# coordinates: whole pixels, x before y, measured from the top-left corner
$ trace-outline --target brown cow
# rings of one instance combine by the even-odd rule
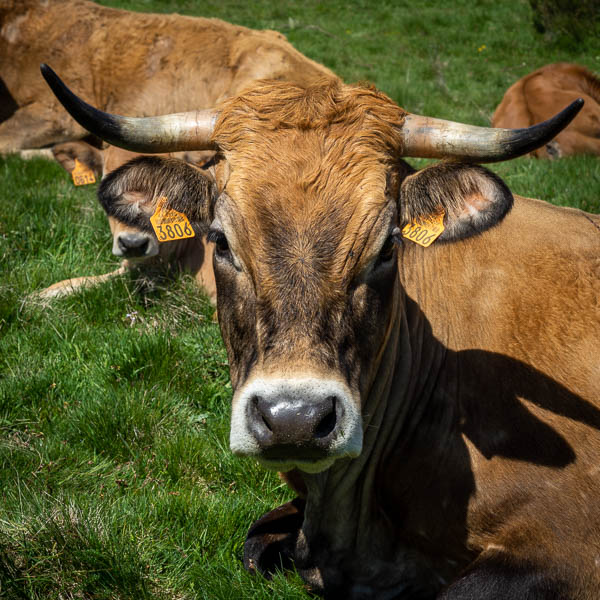
[[[170,15],[145,14],[107,8],[82,0],[56,0],[50,3],[39,0],[0,0],[0,75],[4,81],[4,104],[18,110],[0,125],[0,153],[85,137],[89,134],[64,112],[39,75],[39,62],[50,55],[75,84],[75,88],[102,108],[147,115],[216,106],[223,99],[237,93],[255,79],[264,77],[301,83],[337,79],[331,71],[299,53],[287,41],[283,35],[273,31],[255,31],[218,20]],[[210,258],[212,250],[199,239],[159,244],[153,232],[142,232],[112,219],[113,253],[125,260],[118,269],[103,275],[72,278],[54,284],[31,297],[45,299],[66,295],[84,287],[98,284],[126,272],[133,263],[137,268],[144,262],[153,269],[159,263],[189,270],[214,302],[215,287]],[[102,151],[83,140],[54,145],[52,153],[65,169],[72,171],[76,157],[99,175],[110,172],[137,154],[110,147]],[[188,162],[199,163],[199,152],[179,154]],[[77,63],[71,60],[70,45],[77,46]],[[22,156],[39,155],[39,151],[26,151]],[[51,156],[47,148],[42,155]],[[0,105],[3,98],[0,84]]]
[[[73,82],[74,89],[103,109],[120,111],[126,114],[150,115],[212,107],[223,98],[237,93],[253,80],[262,78],[289,79],[302,83],[319,77],[336,78],[331,71],[307,58],[293,48],[282,34],[272,31],[256,31],[217,20],[176,15],[144,14],[109,8],[84,0],[0,0],[0,154],[84,138],[88,133],[64,112],[39,75],[39,63],[48,59]]]
[[[548,119],[562,107],[578,98],[585,99],[585,106],[577,116],[555,139],[544,146],[533,151],[532,155],[542,158],[555,158],[577,154],[587,154],[600,155],[600,80],[585,68],[576,64],[557,63],[547,65],[523,77],[509,88],[493,115],[492,122],[493,127],[512,128],[528,127]]]
[[[108,219],[113,239],[112,253],[123,259],[118,268],[106,274],[71,278],[56,283],[31,295],[31,300],[43,300],[70,295],[82,289],[98,285],[126,273],[132,268],[138,270],[142,268],[147,272],[154,273],[165,269],[189,272],[214,305],[216,302],[216,287],[212,266],[213,244],[206,244],[203,234],[190,238],[161,244],[153,231],[145,231],[117,220],[109,215]],[[76,159],[93,169],[97,177],[105,176],[127,162],[140,155],[114,146],[101,150],[83,141],[60,143],[52,148],[53,155],[65,170],[71,172],[75,166]],[[202,165],[215,153],[210,151],[188,152],[163,155],[178,158],[190,164]]]
[[[228,353],[233,389],[230,447],[236,454],[254,457],[267,467],[283,471],[302,496],[261,518],[251,529],[245,547],[245,566],[267,573],[291,562],[312,588],[330,598],[557,599],[596,600],[600,590],[600,271],[600,218],[581,212],[514,196],[499,177],[475,163],[503,160],[528,152],[552,139],[577,113],[579,101],[548,122],[525,131],[491,130],[408,114],[375,89],[332,83],[305,87],[282,82],[259,82],[216,112],[188,115],[180,128],[171,117],[138,120],[99,113],[72,95],[47,67],[44,75],[71,113],[97,135],[141,152],[217,147],[216,166],[207,174],[173,159],[143,156],[112,172],[101,184],[98,196],[110,215],[145,229],[159,196],[200,226],[207,225],[213,242],[219,322]],[[402,160],[403,155],[450,158],[414,173]]]

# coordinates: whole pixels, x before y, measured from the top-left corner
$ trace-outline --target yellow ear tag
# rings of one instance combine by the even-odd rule
[[[186,215],[173,209],[166,207],[167,197],[161,196],[158,200],[156,209],[150,220],[159,242],[164,242],[195,237],[195,233]]]
[[[424,247],[428,247],[441,235],[445,228],[443,222],[445,214],[443,210],[429,218],[421,221],[414,221],[406,225],[402,231],[402,236]]]
[[[82,163],[77,159],[75,159],[75,166],[71,173],[73,181],[75,186],[79,186],[84,185],[96,183],[96,179],[93,171],[86,165]]]

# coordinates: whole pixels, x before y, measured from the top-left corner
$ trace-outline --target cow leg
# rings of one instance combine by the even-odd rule
[[[589,136],[582,132],[572,131],[567,130],[566,132],[562,132],[556,139],[561,152],[564,156],[576,154],[583,154],[600,155],[600,137]]]
[[[17,110],[6,120],[0,123],[0,155],[16,152],[22,149],[29,149],[38,148],[64,141],[84,137],[87,132],[67,115],[62,117],[58,110],[39,103],[32,103]]]
[[[71,295],[82,289],[99,285],[104,282],[123,274],[127,271],[127,266],[122,264],[119,268],[114,271],[102,275],[73,278],[64,280],[56,283],[38,292],[33,293],[27,298],[31,301],[47,301],[51,299]]]
[[[251,526],[245,542],[243,562],[246,569],[251,572],[259,572],[269,579],[275,571],[292,567],[294,551],[298,534],[304,519],[304,500],[297,498],[264,515]]]
[[[517,565],[514,560],[497,554],[486,557],[481,557],[470,567],[452,584],[438,596],[438,600],[514,600],[518,598],[525,600],[567,600],[573,597],[567,591],[565,584],[554,577],[548,570],[523,564]]]

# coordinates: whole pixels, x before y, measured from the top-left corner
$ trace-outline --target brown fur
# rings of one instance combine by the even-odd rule
[[[46,62],[68,81],[76,93],[99,108],[111,112],[144,116],[214,107],[220,100],[242,90],[250,81],[266,77],[304,82],[320,78],[335,79],[332,72],[297,52],[280,33],[272,31],[255,31],[218,20],[181,16],[137,13],[100,6],[86,0],[0,0],[0,82],[0,103],[14,112],[0,124],[0,154],[27,148],[35,148],[84,137],[87,133],[70,118],[49,90],[39,73],[39,63]]]
[[[492,126],[504,128],[519,128],[528,127],[548,119],[578,98],[583,98],[585,102],[584,107],[571,123],[551,143],[531,153],[537,157],[554,158],[576,154],[591,154],[600,155],[600,80],[588,70],[580,65],[565,63],[555,63],[543,67],[525,76],[511,86],[496,109],[492,118]]]

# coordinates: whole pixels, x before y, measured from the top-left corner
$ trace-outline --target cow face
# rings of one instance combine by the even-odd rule
[[[113,216],[108,215],[108,219],[113,239],[112,251],[114,255],[127,259],[131,262],[142,262],[152,257],[159,255],[164,259],[168,260],[174,249],[173,243],[160,243],[153,229],[142,229],[119,220]],[[141,154],[127,151],[113,146],[110,146],[103,151],[103,175],[104,177]],[[130,203],[130,211],[145,216],[147,212],[145,208],[151,200],[144,191],[129,192],[122,200]],[[212,157],[213,152],[187,152],[169,156],[176,156],[191,164],[202,164]]]
[[[271,468],[286,470],[296,467],[313,473],[326,468],[338,459],[360,455],[363,438],[363,422],[373,381],[380,375],[390,334],[398,322],[404,298],[398,276],[398,260],[402,260],[400,228],[408,221],[444,210],[446,229],[439,244],[476,234],[497,222],[508,210],[512,197],[502,182],[483,168],[453,163],[437,165],[416,173],[400,159],[401,147],[396,134],[404,113],[383,95],[361,88],[342,88],[343,97],[318,96],[303,104],[275,94],[261,101],[250,94],[230,103],[224,110],[213,134],[222,152],[210,177],[172,159],[141,157],[110,174],[101,184],[100,199],[108,213],[141,229],[149,230],[148,218],[160,196],[166,196],[174,209],[185,212],[193,223],[209,227],[208,238],[215,243],[214,266],[218,292],[219,321],[228,353],[234,390],[230,444],[235,453],[255,457]],[[146,201],[132,211],[131,196],[137,190],[144,190]],[[300,106],[313,114],[289,114],[290,108]]]
[[[52,149],[53,156],[66,171],[72,172],[77,160],[92,169],[97,177],[106,176],[126,163],[141,155],[113,146],[109,146],[101,150],[84,141],[56,144]],[[109,225],[113,239],[112,250],[113,255],[126,259],[131,263],[139,263],[160,254],[162,258],[168,259],[173,249],[173,244],[165,243],[160,244],[152,229],[143,229],[120,220],[113,216],[108,216]],[[214,152],[208,151],[197,151],[168,154],[163,156],[175,156],[188,163],[198,165],[203,165],[213,157]],[[144,205],[152,198],[147,198],[144,192],[131,192],[122,198],[122,202],[130,202],[130,213],[144,213]]]
[[[59,164],[68,172],[73,172],[76,160],[92,169],[98,177],[109,173],[139,154],[111,146],[103,150],[99,149],[84,141],[60,143],[52,147],[52,153]],[[122,222],[115,218],[109,216],[108,220],[113,239],[112,251],[114,255],[135,262],[141,261],[157,255],[159,251],[159,243],[153,231],[146,231]],[[132,210],[143,210],[139,207],[144,203],[144,195],[132,193],[128,197],[132,204]]]

